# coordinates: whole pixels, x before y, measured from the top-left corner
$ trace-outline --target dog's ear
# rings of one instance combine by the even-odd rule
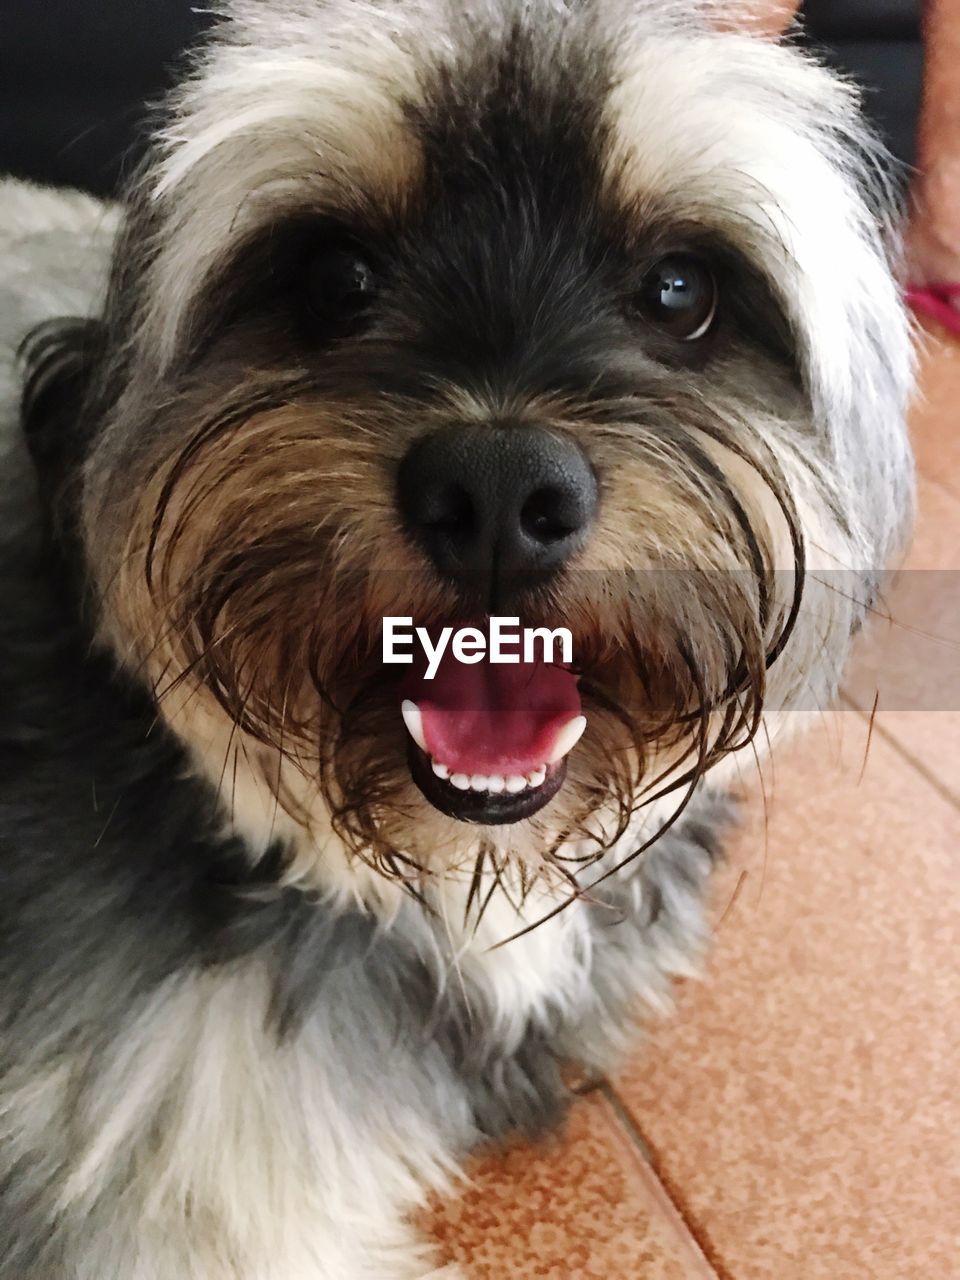
[[[886,228],[891,205],[866,170],[858,171],[856,156],[848,153],[845,163],[835,163],[829,186],[825,175],[820,184],[820,208],[814,209],[816,195],[794,207],[795,225],[804,229],[791,244],[791,259],[796,270],[786,295],[805,381],[814,411],[831,443],[833,464],[846,481],[847,518],[860,539],[863,562],[876,569],[899,556],[912,518],[912,471],[905,420],[914,378],[914,355],[909,321],[895,274],[897,252],[895,235]]]
[[[30,333],[21,346],[19,354],[24,368],[24,379],[21,403],[21,421],[30,453],[38,472],[41,492],[46,502],[55,503],[69,477],[75,473],[86,454],[91,434],[90,398],[105,350],[105,330],[101,320],[69,318],[45,323]]]
[[[94,399],[106,346],[105,327],[100,320],[71,318],[45,323],[30,333],[19,349],[25,375],[21,403],[21,420],[29,452],[37,472],[38,491],[53,558],[50,569],[59,573],[64,599],[81,600],[84,592],[83,559],[77,525],[81,470],[98,420]]]

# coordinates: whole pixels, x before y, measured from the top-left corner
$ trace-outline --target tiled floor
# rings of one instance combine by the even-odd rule
[[[942,570],[960,570],[960,349],[931,336],[923,361],[923,400],[914,417],[914,433],[921,476],[919,529],[906,580],[890,594],[891,614],[911,613],[908,626],[880,627],[866,645],[843,708],[812,723],[810,732],[778,757],[775,786],[766,767],[767,810],[755,786],[716,891],[717,936],[704,981],[678,987],[676,1016],[656,1028],[625,1076],[582,1097],[564,1137],[538,1150],[519,1148],[478,1164],[469,1193],[435,1209],[434,1230],[447,1259],[459,1261],[470,1280],[681,1280],[960,1280],[960,613]],[[881,697],[871,733],[868,718],[878,686]]]

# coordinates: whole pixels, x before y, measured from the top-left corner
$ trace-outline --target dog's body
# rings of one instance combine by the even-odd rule
[[[27,1280],[421,1280],[432,1267],[405,1218],[481,1139],[553,1124],[565,1106],[564,1063],[609,1071],[629,1047],[641,1007],[664,1005],[671,975],[687,971],[703,945],[702,898],[732,772],[751,763],[761,710],[772,727],[832,697],[850,641],[909,522],[910,473],[902,416],[911,373],[905,325],[853,149],[868,147],[845,92],[797,55],[746,37],[716,34],[683,7],[651,2],[635,13],[496,3],[467,19],[425,4],[387,8],[301,3],[243,6],[184,95],[120,236],[104,319],[45,334],[30,347],[22,438],[12,357],[3,367],[0,563],[0,1278]],[[479,612],[474,582],[394,511],[395,471],[452,421],[533,441],[542,422],[591,464],[584,534],[543,586],[510,585],[510,607],[536,621],[568,618],[583,646],[584,742],[525,791],[521,817],[492,769],[466,787],[483,820],[460,822],[456,790],[430,779],[419,711],[405,745],[393,684],[375,671],[376,618],[410,612],[426,622]],[[117,215],[88,201],[10,185],[0,193],[0,337],[8,354],[33,325],[63,315],[98,315]],[[623,285],[648,243],[711,255],[726,310],[678,333],[676,317],[606,303],[650,286]],[[351,323],[330,336],[326,296],[311,294],[306,332],[287,317],[289,279],[317,271],[349,301]],[[840,568],[844,590],[810,586]]]

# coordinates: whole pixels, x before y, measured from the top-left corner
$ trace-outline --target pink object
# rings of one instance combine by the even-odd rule
[[[943,283],[923,286],[911,285],[905,290],[905,298],[909,306],[919,314],[933,319],[954,335],[960,336],[960,309],[953,300],[960,299],[960,283]]]
[[[415,669],[401,684],[401,696],[416,702],[422,717],[422,729],[429,753],[453,770],[471,774],[523,774],[547,762],[561,729],[581,711],[578,676],[561,666],[539,662],[498,665],[485,660],[475,666],[459,663],[448,648],[433,681],[424,679],[422,669]]]

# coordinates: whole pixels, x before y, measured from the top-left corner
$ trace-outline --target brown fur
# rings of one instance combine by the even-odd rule
[[[186,686],[230,724],[224,784],[240,750],[259,761],[258,771],[288,815],[299,821],[320,797],[348,850],[387,874],[410,880],[438,866],[438,849],[458,845],[458,825],[430,812],[410,782],[394,681],[379,664],[380,628],[384,614],[412,614],[420,625],[463,619],[463,607],[403,539],[393,510],[392,474],[407,442],[430,424],[419,407],[412,421],[402,402],[320,399],[308,379],[265,375],[199,408],[188,398],[169,409],[185,427],[156,433],[179,444],[159,459],[139,499],[109,603],[115,625],[126,634],[152,638],[138,659],[150,669],[161,707]],[[620,837],[639,807],[660,794],[677,793],[676,813],[708,768],[757,733],[767,667],[794,623],[789,600],[778,600],[773,533],[710,454],[715,445],[733,451],[782,512],[798,567],[803,567],[796,517],[774,461],[738,417],[732,424],[679,394],[674,383],[638,419],[629,404],[532,403],[525,415],[560,432],[589,433],[603,492],[602,516],[586,555],[555,585],[524,602],[524,623],[571,626],[589,726],[563,792],[547,819],[534,820],[547,860],[572,841],[591,841],[597,858]],[[617,820],[599,831],[595,817],[613,798]],[[436,421],[448,421],[452,410],[442,393],[432,411]],[[297,791],[283,786],[281,760],[296,771]]]

